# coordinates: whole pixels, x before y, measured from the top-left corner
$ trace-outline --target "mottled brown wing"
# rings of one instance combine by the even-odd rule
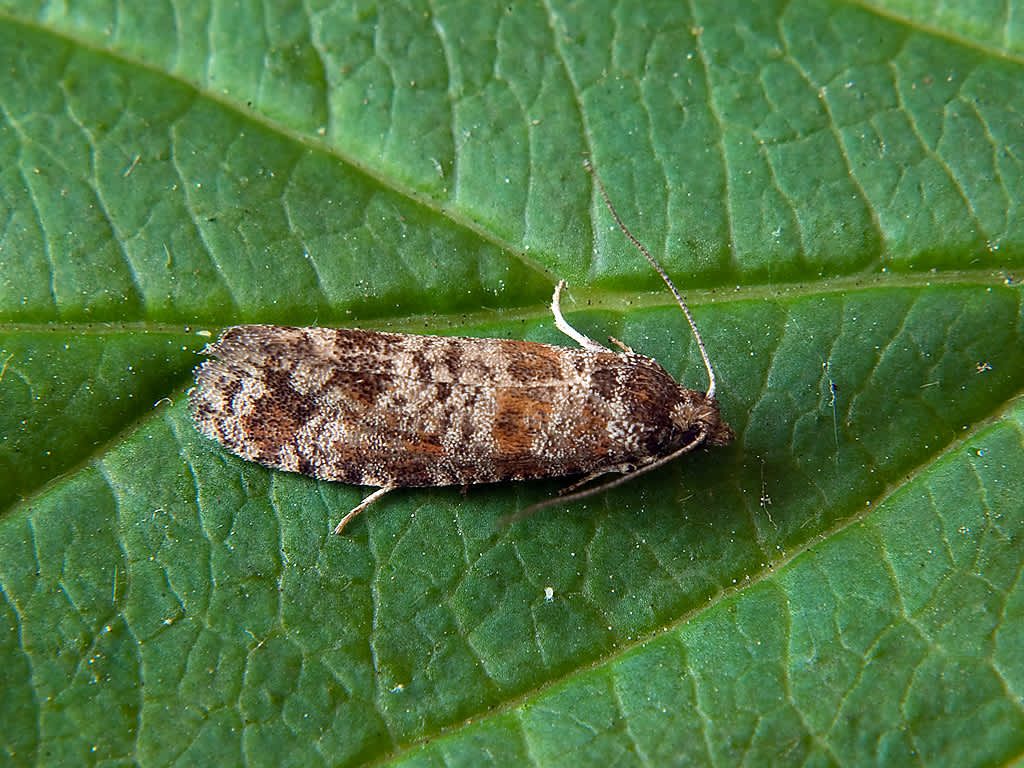
[[[206,352],[215,356],[197,369],[197,386],[190,395],[195,422],[202,433],[217,440],[235,454],[274,467],[326,479],[373,486],[423,486],[478,483],[586,473],[645,459],[671,431],[667,417],[680,388],[656,363],[640,356],[587,351],[512,340],[454,338],[381,333],[347,329],[240,326],[228,329]],[[642,429],[622,414],[622,389],[633,391],[655,419]]]

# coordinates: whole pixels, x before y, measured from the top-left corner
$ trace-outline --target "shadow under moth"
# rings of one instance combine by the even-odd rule
[[[579,349],[509,339],[445,337],[345,329],[251,325],[230,327],[203,352],[212,357],[196,369],[196,386],[189,393],[192,416],[200,432],[242,458],[321,479],[377,488],[339,521],[335,533],[382,495],[396,488],[477,484],[567,476],[583,476],[556,496],[510,516],[516,520],[544,507],[565,503],[617,486],[702,446],[729,444],[734,434],[720,416],[713,369],[691,313],[667,274],[622,223],[597,175],[586,164],[619,228],[657,270],[685,314],[707,369],[709,385],[705,393],[681,387],[656,361],[611,338],[620,351],[612,351],[574,329],[563,317],[559,304],[563,281],[556,286],[551,306],[557,328],[579,345]],[[612,473],[618,477],[586,488],[591,481]]]

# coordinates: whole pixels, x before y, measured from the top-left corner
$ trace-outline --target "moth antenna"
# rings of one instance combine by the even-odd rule
[[[702,338],[695,322],[687,305],[667,274],[645,247],[629,230],[618,215],[604,186],[589,158],[584,158],[584,166],[594,179],[607,207],[618,227],[632,243],[644,256],[664,281],[684,313],[693,333],[708,374],[709,382],[707,393],[708,398],[714,398],[716,390],[716,378]]]

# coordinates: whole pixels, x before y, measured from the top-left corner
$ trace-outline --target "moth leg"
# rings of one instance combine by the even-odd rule
[[[503,524],[511,523],[529,516],[538,511],[552,506],[565,504],[583,499],[621,485],[640,475],[662,466],[684,454],[691,452],[704,443],[708,435],[703,429],[693,440],[671,453],[636,467],[625,465],[609,469],[604,472],[623,471],[618,477],[593,487],[581,490],[571,491],[579,486],[580,481],[563,490],[559,495],[538,503],[502,519]],[[586,477],[582,483],[605,473],[594,473],[593,476]]]
[[[344,528],[349,521],[363,511],[375,501],[389,491],[394,490],[395,486],[385,486],[378,489],[369,495],[361,502],[344,516],[333,531],[334,534],[341,534]]]
[[[635,354],[633,350],[627,345],[616,338],[609,335],[609,341],[614,344],[620,348],[625,352],[629,354]]]
[[[627,475],[636,470],[636,464],[625,463],[588,474],[579,480],[559,490],[556,496],[533,505],[525,509],[502,518],[500,523],[508,524],[522,519],[531,515],[535,512],[548,507],[566,503],[572,500],[585,497],[604,489],[607,485],[616,484],[622,481],[622,475]],[[591,489],[577,490],[588,483],[608,474],[620,474],[619,478]]]
[[[598,352],[607,351],[605,347],[574,329],[564,318],[560,309],[560,294],[565,282],[561,279],[555,289],[551,305],[551,309],[554,316],[556,327],[564,334],[570,337],[588,351]]]

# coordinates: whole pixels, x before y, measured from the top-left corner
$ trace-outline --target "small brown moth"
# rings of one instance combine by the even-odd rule
[[[321,479],[378,487],[339,521],[335,533],[378,498],[395,488],[471,484],[577,475],[584,477],[554,497],[508,518],[516,520],[544,507],[576,500],[618,485],[704,445],[726,445],[734,434],[720,416],[713,368],[690,311],[667,274],[621,222],[599,178],[586,163],[617,225],[660,274],[687,318],[707,370],[710,385],[706,393],[683,388],[653,359],[640,355],[615,338],[610,339],[622,352],[614,352],[579,332],[564,319],[560,309],[561,282],[556,286],[551,306],[556,327],[580,345],[581,349],[505,339],[444,337],[339,329],[251,325],[230,327],[203,352],[214,357],[198,367],[189,405],[198,430],[242,458]],[[621,476],[581,491],[582,486],[608,473]]]

